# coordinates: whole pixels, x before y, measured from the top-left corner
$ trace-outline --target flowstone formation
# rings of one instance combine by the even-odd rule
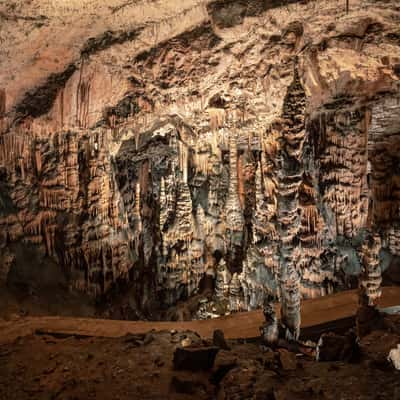
[[[0,86],[0,281],[7,282],[19,271],[51,263],[59,266],[72,288],[99,297],[120,286],[132,286],[136,308],[149,312],[198,294],[206,280],[214,281],[213,295],[194,312],[197,318],[262,307],[267,297],[280,300],[288,338],[299,335],[301,298],[321,296],[350,287],[358,274],[371,304],[380,296],[381,272],[400,257],[400,89],[400,11],[396,2],[353,2],[348,15],[333,1],[290,2],[284,7],[276,2],[239,1],[194,3],[184,10],[179,3],[167,10],[167,2],[158,5],[165,15],[161,20],[154,5],[113,2],[96,10],[102,18],[88,28],[84,23],[91,11],[74,6],[68,9],[47,8],[36,0],[28,8],[4,6],[5,45]],[[17,20],[30,40],[51,27],[55,34],[34,51],[39,71],[25,80],[19,66],[12,78],[7,72],[13,65],[13,48],[24,48],[24,43],[12,26]],[[59,63],[45,65],[45,56],[55,49],[57,37],[69,51]],[[58,18],[72,21],[77,12],[82,12],[71,37],[63,37],[66,28],[58,25]],[[24,60],[27,72],[37,69]],[[23,254],[28,251],[36,256],[30,260]],[[31,19],[20,18],[23,13],[32,13]],[[31,26],[40,16],[42,25]]]

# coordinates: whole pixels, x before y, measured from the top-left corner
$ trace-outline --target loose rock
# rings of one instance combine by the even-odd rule
[[[189,370],[193,371],[202,370],[208,370],[212,368],[217,354],[220,348],[213,346],[208,347],[189,347],[185,348],[181,347],[176,348],[174,355],[173,361],[174,369],[179,370]]]

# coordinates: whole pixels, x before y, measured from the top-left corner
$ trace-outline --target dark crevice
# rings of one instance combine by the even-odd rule
[[[66,83],[72,75],[77,69],[75,63],[71,63],[62,72],[49,75],[45,83],[38,87],[26,93],[23,99],[15,108],[15,115],[14,122],[17,122],[29,116],[35,118],[39,117],[49,112],[57,96],[59,90],[64,87]]]
[[[88,56],[100,51],[107,49],[116,44],[122,44],[128,41],[131,41],[137,38],[144,28],[141,27],[127,31],[107,31],[96,37],[89,38],[84,45],[81,51],[82,57]]]

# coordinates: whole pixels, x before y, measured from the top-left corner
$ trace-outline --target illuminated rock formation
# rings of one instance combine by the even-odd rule
[[[284,103],[283,116],[284,123],[282,128],[280,152],[278,161],[280,169],[278,173],[278,214],[280,241],[280,295],[283,322],[287,329],[287,336],[297,339],[300,331],[300,280],[299,261],[300,257],[299,232],[301,226],[299,200],[299,190],[304,172],[304,155],[305,127],[304,123],[305,101],[305,92],[300,82],[297,69],[295,68],[293,81],[289,87]]]
[[[133,288],[136,306],[148,312],[170,306],[200,292],[205,274],[215,277],[213,301],[226,312],[262,308],[266,298],[280,300],[288,337],[298,337],[301,298],[324,295],[356,285],[353,278],[359,275],[372,303],[380,295],[381,273],[400,253],[400,190],[399,13],[394,0],[370,5],[367,10],[356,0],[347,16],[332,0],[322,3],[317,14],[311,3],[292,1],[285,7],[267,4],[235,15],[235,1],[227,8],[218,1],[172,3],[161,0],[158,8],[147,2],[131,2],[120,9],[117,0],[93,10],[93,5],[53,8],[37,0],[24,7],[16,0],[16,10],[0,5],[3,15],[47,14],[46,26],[32,26],[34,19],[21,19],[18,33],[6,18],[0,58],[0,282],[7,282],[10,271],[27,262],[20,254],[30,248],[42,262],[59,264],[71,288],[99,297],[120,286]],[[64,20],[71,27],[69,36],[59,24]]]

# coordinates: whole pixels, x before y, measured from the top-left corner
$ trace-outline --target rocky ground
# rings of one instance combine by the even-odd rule
[[[204,340],[193,332],[163,331],[117,338],[85,337],[38,333],[30,336],[20,337],[13,342],[0,346],[0,399],[183,399],[255,399],[259,400],[308,399],[400,399],[400,375],[387,360],[387,355],[400,341],[400,316],[392,316],[384,331],[375,331],[361,339],[359,353],[353,348],[329,357],[342,360],[319,362],[283,341],[275,350],[262,346],[258,340],[209,340]],[[195,370],[208,362],[214,365],[209,370]],[[173,357],[177,347],[185,354],[179,359]],[[219,350],[213,363],[210,354]],[[207,356],[198,356],[200,351]]]

